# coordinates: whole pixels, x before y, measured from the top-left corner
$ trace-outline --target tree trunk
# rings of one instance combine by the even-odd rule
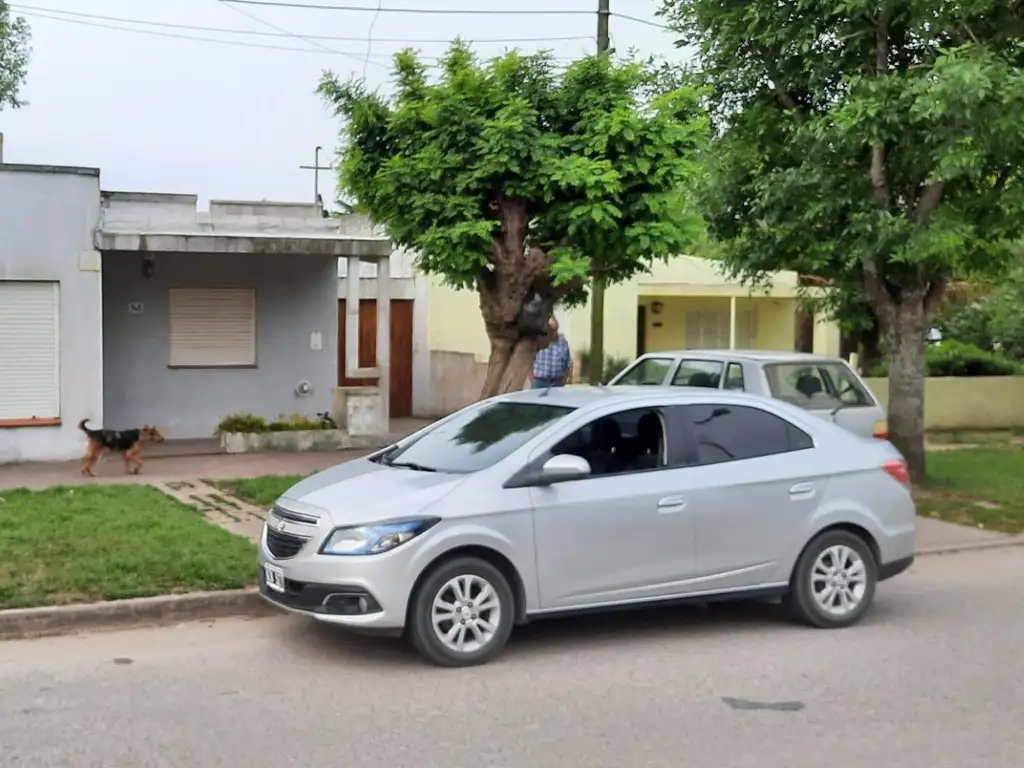
[[[604,363],[605,356],[603,343],[604,339],[604,306],[605,288],[604,279],[595,276],[592,283],[591,297],[590,338],[588,368],[586,372],[590,384],[598,384],[603,381]]]
[[[923,480],[925,474],[924,425],[924,394],[926,369],[925,360],[927,314],[920,297],[912,294],[899,301],[894,301],[890,311],[879,315],[886,343],[889,366],[889,395],[888,424],[889,438],[906,459],[911,478],[915,483]]]
[[[526,382],[541,340],[522,338],[515,341],[503,338],[491,339],[491,351],[484,385],[481,392],[481,399],[522,389]]]

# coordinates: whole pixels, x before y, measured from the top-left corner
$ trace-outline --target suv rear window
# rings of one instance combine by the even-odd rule
[[[773,363],[764,367],[771,392],[774,397],[810,410],[833,409],[839,406],[852,407],[873,405],[873,399],[855,373],[843,363],[834,362],[812,363]]]

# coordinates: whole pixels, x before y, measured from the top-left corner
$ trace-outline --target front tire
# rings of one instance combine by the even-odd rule
[[[877,564],[870,547],[861,537],[847,531],[835,530],[825,532],[810,542],[801,555],[792,575],[787,603],[791,611],[799,621],[818,628],[833,629],[848,627],[860,620],[872,604],[877,584]]]
[[[515,614],[514,596],[510,585],[500,570],[485,560],[473,557],[458,557],[435,566],[417,588],[410,601],[408,631],[410,643],[424,659],[439,666],[460,667],[479,665],[491,661],[501,653],[511,633]]]

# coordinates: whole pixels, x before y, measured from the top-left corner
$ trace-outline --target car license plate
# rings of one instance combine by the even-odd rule
[[[265,581],[268,589],[283,593],[285,590],[285,579],[283,570],[275,566],[268,564],[264,564]]]

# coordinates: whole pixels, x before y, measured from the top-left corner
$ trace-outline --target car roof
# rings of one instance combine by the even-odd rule
[[[762,405],[778,402],[756,395],[736,391],[693,387],[674,387],[650,385],[642,386],[611,386],[572,385],[545,389],[533,389],[518,391],[499,396],[494,400],[506,402],[515,402],[565,407],[577,409],[611,403],[627,405],[632,401],[647,400],[653,397],[667,404],[697,404],[707,402],[728,403],[748,403]]]
[[[763,363],[778,362],[800,362],[804,363],[821,362],[844,362],[839,357],[809,353],[771,350],[738,350],[716,349],[686,349],[682,350],[669,350],[646,353],[643,357],[668,357],[677,358],[682,357],[705,358],[740,359]]]

